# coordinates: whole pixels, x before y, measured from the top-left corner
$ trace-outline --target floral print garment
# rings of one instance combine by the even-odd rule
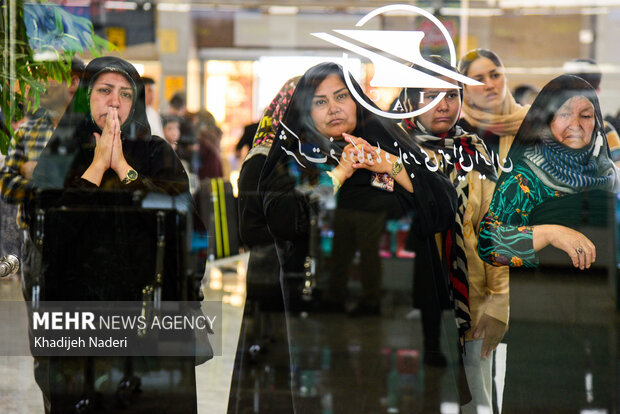
[[[478,253],[483,260],[495,266],[528,267],[535,267],[538,263],[538,259],[533,249],[533,228],[529,225],[529,215],[534,207],[549,199],[560,197],[563,193],[553,190],[542,183],[534,173],[524,164],[518,163],[510,174],[495,191],[489,209],[480,226],[479,236]]]

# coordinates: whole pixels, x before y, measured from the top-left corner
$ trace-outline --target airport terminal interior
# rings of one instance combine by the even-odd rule
[[[500,56],[509,93],[526,84],[536,94],[551,80],[571,70],[570,62],[578,58],[593,63],[603,76],[597,91],[601,112],[609,124],[620,123],[620,0],[431,0],[427,1],[341,0],[153,0],[67,0],[38,3],[10,0],[2,2],[3,54],[15,38],[6,27],[23,17],[31,49],[46,42],[57,48],[80,48],[40,23],[52,18],[63,20],[67,31],[89,21],[97,37],[108,41],[102,54],[130,61],[141,77],[152,79],[150,106],[161,119],[162,133],[183,162],[193,199],[188,215],[205,226],[183,227],[188,281],[201,291],[203,300],[221,304],[221,320],[211,338],[215,352],[212,359],[195,367],[195,395],[198,414],[294,413],[331,414],[430,413],[459,414],[469,395],[453,310],[441,310],[437,350],[431,353],[423,331],[423,315],[414,301],[416,262],[428,259],[407,244],[411,221],[387,219],[379,241],[378,303],[363,307],[364,257],[356,251],[343,279],[348,296],[336,305],[326,299],[334,256],[333,203],[314,225],[304,274],[283,288],[275,248],[269,252],[258,278],[250,273],[252,249],[238,237],[238,177],[264,111],[285,82],[324,61],[341,63],[383,112],[391,109],[401,87],[378,83],[378,64],[361,40],[348,50],[316,34],[359,29],[398,33],[405,40],[414,31],[425,34],[408,56],[440,55],[454,67],[470,49],[487,48]],[[506,333],[492,358],[492,407],[479,406],[467,412],[517,414],[620,414],[620,246],[618,242],[620,202],[614,193],[606,202],[604,226],[589,225],[587,217],[581,227],[596,247],[596,260],[590,269],[576,269],[567,254],[551,247],[541,250],[539,267],[510,267],[510,316]],[[100,366],[93,383],[101,401],[61,413],[165,413],[148,400],[157,392],[174,396],[176,388],[185,385],[183,375],[171,368],[142,375],[142,391],[120,406],[115,386],[120,374]],[[35,360],[30,354],[0,354],[0,414],[45,414],[41,390],[35,379]],[[1,255],[22,257],[17,205],[2,200]],[[0,279],[0,301],[24,302],[20,270]],[[11,314],[0,314],[0,348],[9,349],[13,340]],[[397,52],[413,45],[397,44],[386,52],[393,61],[406,59]],[[71,50],[87,64],[95,57],[86,49]],[[35,51],[33,59],[52,60],[44,48]],[[196,125],[194,133],[183,130],[185,120]],[[206,123],[218,130],[216,139],[206,132]],[[613,162],[620,163],[620,150],[612,151]],[[3,77],[9,71],[3,59]]]

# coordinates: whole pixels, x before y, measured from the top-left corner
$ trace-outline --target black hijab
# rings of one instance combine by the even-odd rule
[[[295,181],[282,179],[289,161],[296,162],[302,173],[315,169],[322,164],[336,166],[346,142],[342,141],[333,141],[323,136],[315,127],[310,114],[311,103],[316,89],[324,79],[335,73],[346,84],[344,71],[340,65],[330,62],[325,62],[310,68],[299,81],[287,110],[275,136],[273,144],[262,171],[259,186],[259,191],[263,197],[266,213],[273,198],[286,193],[291,194],[295,186]],[[372,145],[381,148],[382,152],[386,150],[397,157],[401,156],[405,168],[413,184],[414,195],[397,186],[394,197],[394,203],[399,203],[403,209],[415,211],[413,230],[422,234],[432,234],[447,229],[454,221],[456,206],[456,196],[453,186],[445,175],[439,172],[429,170],[424,162],[425,157],[418,147],[409,143],[406,133],[391,120],[381,118],[365,108],[356,101],[356,127],[352,135],[363,138]],[[351,82],[356,91],[367,103],[376,108],[375,104],[366,96],[357,82],[350,76]],[[360,169],[354,175],[369,172]],[[349,178],[343,187],[343,192]]]
[[[94,133],[102,133],[100,129],[93,120],[90,109],[90,93],[97,78],[104,73],[118,73],[125,77],[134,90],[132,107],[129,116],[121,126],[121,139],[123,143],[123,152],[127,161],[139,174],[139,181],[125,187],[111,169],[104,174],[100,188],[116,190],[139,189],[149,192],[154,191],[175,195],[187,191],[187,177],[182,166],[171,147],[161,138],[152,136],[146,115],[145,90],[141,77],[131,63],[116,57],[101,57],[93,60],[86,66],[77,90],[42,154],[34,174],[35,187],[46,189],[53,188],[89,187],[81,177],[93,160],[95,144]]]

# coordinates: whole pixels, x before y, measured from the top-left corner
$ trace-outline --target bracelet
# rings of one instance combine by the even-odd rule
[[[394,163],[392,164],[392,168],[390,173],[391,177],[395,178],[400,172],[403,168],[403,165],[400,159],[396,159]]]
[[[332,172],[328,171],[327,170],[327,175],[331,178],[333,187],[333,194],[335,195],[338,191],[341,186],[341,184],[339,180]]]

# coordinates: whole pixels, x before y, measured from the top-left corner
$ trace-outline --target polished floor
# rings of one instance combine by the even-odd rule
[[[410,280],[388,267],[384,277],[381,317],[352,318],[343,313],[301,311],[288,314],[263,308],[255,300],[245,301],[245,265],[243,257],[218,263],[209,273],[211,278],[205,282],[206,299],[223,301],[222,355],[196,368],[199,413],[291,413],[291,386],[287,369],[290,356],[296,361],[293,386],[297,410],[309,413],[458,413],[459,366],[454,323],[447,311],[443,316],[442,349],[448,360],[447,368],[433,368],[422,363],[423,350],[419,315],[410,308]],[[505,338],[507,356],[502,413],[565,413],[596,414],[620,412],[620,325],[612,289],[604,272],[591,271],[586,274],[564,269],[541,269],[531,272],[511,272],[511,327]],[[32,376],[32,357],[0,357],[0,413],[43,413],[40,394]],[[0,300],[19,300],[20,294],[17,278],[0,280]],[[356,295],[357,281],[350,282],[351,297]],[[287,340],[287,323],[291,338]]]

